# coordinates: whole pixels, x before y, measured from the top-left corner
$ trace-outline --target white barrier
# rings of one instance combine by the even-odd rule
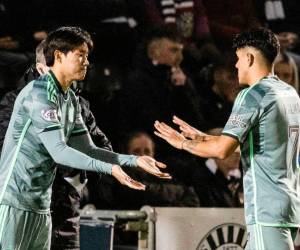
[[[239,250],[244,249],[246,243],[247,237],[246,229],[244,225],[244,218],[243,209],[225,208],[161,208],[157,207],[153,208],[145,207],[141,210],[147,211],[149,217],[155,225],[153,239],[148,239],[149,243],[154,240],[155,244],[155,247],[143,246],[140,243],[139,250],[149,249],[164,250]],[[151,237],[151,230],[148,235]]]
[[[85,212],[81,213],[83,225],[90,221],[94,226],[102,224],[102,220],[115,222],[121,220],[125,223],[125,230],[139,232],[138,250],[243,250],[246,244],[247,236],[245,225],[243,209],[235,208],[167,208],[145,206],[139,211],[118,211],[100,210]],[[101,250],[111,249],[113,239],[105,236],[107,235],[102,229],[99,241],[108,241],[110,247],[96,248]],[[297,250],[300,250],[297,246],[299,244],[295,244]],[[86,236],[83,240],[88,240]],[[110,228],[114,227],[111,223]]]

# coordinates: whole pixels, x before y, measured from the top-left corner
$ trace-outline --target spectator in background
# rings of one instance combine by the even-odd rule
[[[221,160],[210,158],[205,161],[205,165],[198,169],[197,174],[192,177],[193,179],[197,179],[198,183],[194,187],[198,196],[200,201],[201,207],[239,207],[243,206],[243,194],[241,190],[242,187],[239,168],[240,156],[240,152],[236,152],[231,155],[225,159]],[[193,182],[196,183],[196,180]]]
[[[139,48],[136,58],[135,69],[129,75],[128,81],[124,87],[125,98],[123,99],[126,108],[124,114],[124,118],[129,117],[127,124],[127,131],[142,130],[151,133],[153,129],[153,121],[159,117],[163,120],[166,120],[174,114],[181,114],[188,120],[194,122],[203,128],[205,124],[204,120],[197,110],[199,105],[196,91],[194,85],[182,70],[180,66],[183,57],[182,53],[183,45],[177,32],[170,28],[164,27],[160,27],[154,29],[150,34],[143,47]]]
[[[243,206],[243,196],[241,175],[240,166],[240,153],[239,149],[232,154],[228,157],[224,159],[210,158],[206,160],[204,165],[198,168],[196,172],[197,174],[192,176],[195,189],[200,201],[201,207],[239,207]],[[207,133],[211,135],[220,135],[222,131],[222,128],[215,128],[208,131]],[[177,124],[181,126],[190,126],[180,119],[176,117]],[[196,129],[192,127],[188,129]]]
[[[177,114],[203,129],[206,130],[206,123],[199,111],[199,102],[197,93],[192,82],[181,69],[180,64],[183,58],[182,52],[183,45],[177,32],[173,29],[166,27],[159,27],[152,30],[146,39],[145,43],[139,49],[136,58],[135,69],[130,73],[120,97],[119,111],[122,130],[115,133],[125,135],[130,132],[137,131],[144,131],[151,135],[153,128],[153,122],[158,119],[166,121],[172,117],[172,115]],[[188,180],[188,165],[194,165],[190,161],[191,157],[186,154],[187,158],[183,155],[179,160],[177,156],[173,162],[174,151],[160,141],[155,138],[155,142],[157,149],[157,157],[161,158],[171,165],[170,171],[176,171],[180,169],[177,176],[184,182]],[[186,175],[182,174],[186,171]]]
[[[182,38],[182,41],[184,45],[184,58],[182,67],[193,75],[202,67],[217,60],[219,57],[219,51],[215,46],[211,37],[208,21],[204,5],[203,5],[202,0],[172,0],[168,1],[164,0],[145,0],[145,11],[147,15],[146,22],[149,27],[165,25],[176,29]]]
[[[281,51],[287,51],[288,54],[292,56],[295,61],[299,70],[300,67],[300,44],[299,40],[300,30],[299,25],[300,19],[299,15],[300,9],[299,0],[290,0],[286,1],[278,0],[255,0],[256,10],[257,15],[263,25],[269,28],[276,33],[279,40],[280,41]]]
[[[149,24],[147,25],[167,25],[172,27],[177,28],[178,31],[187,42],[192,42],[203,39],[208,38],[210,34],[207,17],[205,11],[204,7],[201,0],[170,0],[172,1],[161,0],[157,1],[153,0],[145,1],[144,1]]]
[[[260,25],[256,16],[256,10],[254,9],[253,0],[232,0],[228,1],[220,0],[203,0],[203,4],[206,9],[210,30],[213,37],[217,45],[221,50],[231,48],[232,40],[234,36],[242,31],[246,30],[250,28],[259,27]]]
[[[216,63],[202,69],[201,74],[197,82],[196,88],[197,88],[199,94],[200,106],[200,111],[208,124],[209,129],[217,127],[221,127],[225,126],[225,124],[231,112],[232,106],[236,96],[239,90],[239,86],[236,71],[234,67],[234,60],[232,54],[224,54],[223,59]]]
[[[145,192],[132,192],[120,187],[116,186],[116,192],[114,196],[117,200],[116,207],[118,209],[133,209],[138,210],[145,205],[156,206],[197,207],[200,205],[199,200],[193,187],[170,181],[166,182],[158,182],[153,178],[149,178],[140,171],[133,170],[128,173],[136,179],[142,179],[147,186]],[[146,132],[134,132],[128,136],[128,139],[124,146],[124,152],[138,156],[143,155],[154,157],[155,153],[155,144],[152,138]]]
[[[37,45],[46,37],[46,32],[38,29],[38,23],[41,23],[41,20],[47,20],[41,18],[39,14],[43,10],[35,5],[36,1],[18,1],[10,0],[12,1],[0,0],[0,97],[7,92],[17,88],[18,81],[29,66],[35,61],[34,50]],[[32,9],[40,9],[34,15],[32,15]]]
[[[274,73],[283,81],[293,86],[297,91],[299,94],[299,73],[298,68],[293,58],[289,54],[285,53],[280,53],[277,57],[274,64]]]

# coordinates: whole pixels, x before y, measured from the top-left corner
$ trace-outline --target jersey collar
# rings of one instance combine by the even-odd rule
[[[66,95],[67,97],[68,91],[64,92],[59,82],[56,77],[52,71],[53,70],[49,70],[49,73],[51,77],[55,83],[57,87],[61,94],[63,94],[64,98]]]

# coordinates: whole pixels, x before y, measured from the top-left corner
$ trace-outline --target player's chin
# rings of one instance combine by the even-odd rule
[[[77,74],[78,77],[77,78],[78,81],[84,80],[84,79],[86,75],[86,71],[87,70],[83,71]]]

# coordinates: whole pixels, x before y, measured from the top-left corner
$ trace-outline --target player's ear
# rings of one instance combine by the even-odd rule
[[[254,55],[251,53],[247,53],[247,62],[249,67],[251,67],[254,63]]]
[[[61,51],[57,50],[55,50],[54,53],[54,58],[55,60],[53,61],[61,62],[62,61],[62,57],[63,53]]]

